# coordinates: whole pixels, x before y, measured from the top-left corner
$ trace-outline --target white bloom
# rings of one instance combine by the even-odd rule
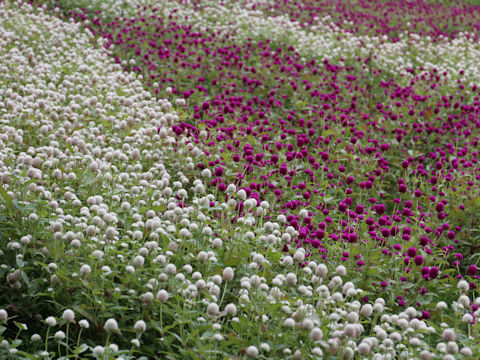
[[[445,329],[442,334],[442,339],[448,342],[457,340],[456,339],[456,335],[454,331],[455,330],[449,329]]]
[[[222,271],[223,280],[228,281],[229,281],[233,280],[234,276],[234,271],[231,267],[227,267]]]
[[[87,329],[89,328],[89,324],[88,320],[84,319],[83,319],[79,321],[79,324],[81,328]]]
[[[97,345],[99,346],[95,346],[95,348],[93,350],[93,354],[98,357],[99,356],[103,355],[105,350],[103,346]]]
[[[54,336],[56,340],[61,340],[65,339],[66,336],[64,332],[62,331],[57,331]]]
[[[467,291],[469,290],[469,286],[468,282],[467,282],[464,280],[460,280],[457,285],[457,287],[458,289],[463,291]]]
[[[226,313],[235,316],[237,313],[237,308],[234,303],[230,303],[226,305],[225,310]]]
[[[310,337],[313,341],[317,341],[322,340],[323,336],[323,333],[321,329],[316,327],[312,329],[310,333]]]
[[[335,271],[337,274],[341,276],[345,276],[346,274],[346,270],[345,266],[341,265],[337,267]]]
[[[56,325],[57,323],[56,319],[54,317],[50,316],[46,318],[45,321],[47,325],[52,327]]]
[[[209,303],[207,307],[207,314],[211,316],[215,316],[219,314],[219,308],[217,304],[212,302],[213,303]]]
[[[254,358],[257,358],[259,354],[257,347],[253,346],[249,346],[246,351],[247,355],[248,355]]]
[[[445,302],[441,301],[439,302],[438,302],[436,306],[438,308],[436,309],[443,310],[448,308],[448,306]]]
[[[169,298],[169,294],[168,293],[166,290],[163,289],[159,291],[158,292],[156,296],[157,300],[161,301],[163,303],[167,302]]]
[[[143,266],[145,260],[143,256],[139,255],[135,257],[133,261],[133,265],[135,268],[139,268]]]
[[[80,270],[80,274],[85,275],[89,275],[91,272],[91,267],[87,264],[85,264],[81,266]]]
[[[108,332],[111,332],[118,331],[118,324],[116,320],[112,318],[111,318],[107,320],[104,325],[104,329]]]
[[[197,256],[198,261],[201,263],[205,262],[208,258],[208,253],[207,253],[204,251],[200,251]]]
[[[64,311],[62,317],[64,321],[68,322],[73,323],[75,318],[75,315],[73,311],[69,309],[68,309]]]
[[[146,328],[146,324],[145,321],[141,320],[139,320],[135,323],[134,328],[135,330],[139,332],[145,332]]]
[[[0,309],[0,320],[7,320],[8,318],[8,314],[6,310],[2,309]]]
[[[360,310],[360,314],[365,317],[370,317],[373,311],[373,309],[372,305],[368,304],[364,304]]]
[[[139,339],[133,339],[132,338],[131,343],[137,347],[140,347],[140,343]]]
[[[149,304],[153,302],[154,297],[153,293],[149,292],[147,292],[142,295],[142,300],[145,304]]]

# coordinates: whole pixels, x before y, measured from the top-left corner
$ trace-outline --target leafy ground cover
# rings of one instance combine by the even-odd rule
[[[2,107],[0,149],[2,252],[0,353],[6,358],[191,358],[472,359],[478,354],[478,272],[479,222],[478,172],[480,108],[475,6],[444,6],[421,3],[326,2],[321,9],[285,2],[109,2],[0,3]],[[366,16],[371,25],[354,27],[367,5],[376,12]],[[458,23],[439,24],[434,21],[448,13],[458,15]],[[408,13],[413,25],[399,29]],[[356,11],[338,12],[342,5]],[[419,9],[429,16],[418,20]]]

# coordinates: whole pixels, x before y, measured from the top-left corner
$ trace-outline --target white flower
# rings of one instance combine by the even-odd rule
[[[131,343],[137,347],[140,347],[140,343],[139,339],[133,339],[132,338]]]
[[[426,350],[422,350],[420,354],[420,359],[423,360],[431,360],[433,358],[433,354],[430,352]]]
[[[147,292],[142,295],[142,300],[145,304],[149,304],[153,302],[154,297],[153,293],[149,292]]]
[[[445,329],[442,334],[442,338],[443,340],[448,342],[457,340],[456,339],[456,335],[454,331],[455,330],[449,329]]]
[[[245,200],[247,196],[247,194],[245,190],[241,189],[237,192],[238,197],[242,200]]]
[[[134,328],[135,330],[139,332],[145,332],[146,328],[146,324],[145,321],[141,320],[139,320],[135,323]]]
[[[118,331],[118,324],[116,320],[112,318],[111,318],[107,320],[104,325],[104,329],[108,332],[111,332]]]
[[[231,315],[234,316],[237,314],[237,308],[234,303],[230,303],[225,306],[225,311],[226,313]]]
[[[460,280],[457,285],[457,287],[458,289],[463,291],[467,291],[469,290],[469,286],[468,282],[464,280]]]
[[[208,253],[207,253],[204,251],[200,251],[197,256],[198,261],[201,263],[205,262],[208,258]]]
[[[55,326],[57,323],[56,319],[54,317],[50,316],[45,319],[46,324],[51,327]]]
[[[165,272],[170,275],[174,275],[177,271],[176,267],[175,265],[170,263],[170,264],[167,265],[165,269]]]
[[[222,247],[223,243],[221,239],[219,238],[215,238],[212,242],[212,247],[216,249],[218,249]]]
[[[436,309],[443,310],[448,308],[448,306],[445,302],[441,301],[439,302],[438,302],[436,306],[438,308]]]
[[[57,331],[54,336],[56,340],[61,340],[65,339],[66,336],[64,332],[62,331]]]
[[[143,266],[145,260],[143,256],[139,255],[135,257],[133,261],[133,265],[135,268],[139,268]]]
[[[297,277],[295,273],[290,272],[290,273],[287,274],[285,279],[287,284],[293,286],[297,284]]]
[[[81,328],[87,329],[89,328],[89,324],[88,320],[84,319],[83,319],[79,321],[79,324]]]
[[[219,308],[217,304],[212,302],[213,303],[209,303],[207,307],[207,314],[211,316],[215,316],[219,314]]]
[[[63,320],[70,323],[73,323],[75,318],[75,315],[73,311],[69,309],[68,309],[64,311],[62,317]]]
[[[343,276],[345,276],[347,271],[345,267],[346,266],[341,265],[337,267],[335,271],[338,275]]]
[[[169,294],[168,293],[166,290],[163,289],[159,291],[158,292],[156,296],[157,300],[161,301],[163,303],[167,302],[169,298]]]
[[[360,355],[365,356],[369,354],[371,350],[371,349],[370,345],[365,342],[363,342],[359,344],[357,350]]]
[[[8,314],[6,310],[2,309],[0,309],[0,320],[3,320],[4,321],[8,319]]]
[[[231,267],[227,267],[222,271],[223,280],[228,281],[229,281],[233,280],[234,276],[234,271]]]
[[[248,355],[254,358],[257,358],[259,354],[257,347],[253,346],[249,346],[246,351],[247,355]]]
[[[217,333],[213,335],[214,340],[218,341],[222,341],[224,339],[222,334],[219,334]]]
[[[31,341],[34,342],[39,341],[41,340],[41,336],[38,334],[33,334],[31,337]]]
[[[372,305],[368,304],[364,304],[361,308],[360,310],[360,314],[365,317],[370,317],[373,311],[373,309]]]
[[[99,346],[95,346],[95,348],[93,350],[93,354],[98,357],[99,356],[103,355],[105,350],[103,346],[97,345]]]
[[[322,340],[323,336],[323,334],[322,330],[316,327],[312,329],[310,333],[310,337],[313,341],[317,341]]]
[[[89,275],[91,272],[91,267],[87,264],[83,265],[82,265],[80,269],[80,274],[85,275]]]
[[[473,354],[473,353],[471,349],[467,347],[463,347],[460,351],[461,354],[467,357],[471,357]]]

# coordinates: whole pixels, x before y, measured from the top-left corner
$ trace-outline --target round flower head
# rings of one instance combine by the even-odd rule
[[[215,303],[209,303],[207,307],[207,314],[211,316],[215,316],[219,314],[219,308],[217,304]]]
[[[363,342],[358,345],[358,349],[357,349],[359,354],[365,356],[369,354],[371,349],[369,344],[365,343],[367,342]]]
[[[373,308],[371,304],[365,304],[361,307],[360,312],[360,314],[365,317],[370,317],[373,311]]]
[[[249,346],[246,351],[247,355],[248,355],[254,358],[257,358],[259,354],[257,347],[253,346]]]
[[[62,317],[63,320],[70,323],[73,323],[75,318],[75,315],[73,311],[69,309],[68,309],[64,311]]]
[[[56,319],[54,317],[50,316],[45,319],[45,323],[49,326],[52,327],[56,325],[57,323]]]
[[[237,313],[237,308],[235,304],[231,303],[230,303],[225,306],[225,312],[228,314],[235,316]]]
[[[85,264],[86,265],[82,265],[80,269],[80,274],[87,276],[88,275],[91,273],[91,267],[89,265]]]
[[[0,320],[3,320],[4,321],[8,319],[8,314],[6,310],[2,309],[0,309]]]
[[[345,267],[346,266],[341,265],[339,266],[335,269],[335,271],[336,273],[341,276],[345,276],[347,271]]]
[[[142,320],[140,320],[135,323],[134,328],[137,332],[145,332],[146,328],[146,323]]]
[[[93,350],[93,354],[98,357],[104,354],[105,350],[103,346],[97,345],[99,346],[95,346],[95,348]]]
[[[234,276],[234,270],[230,267],[228,267],[224,269],[222,273],[223,277],[223,280],[228,281],[229,281],[233,280]]]
[[[456,339],[456,335],[454,331],[455,330],[449,329],[445,329],[442,334],[442,338],[443,340],[448,342],[455,341]]]
[[[54,336],[56,340],[61,340],[65,339],[66,336],[64,332],[62,331],[57,331]]]
[[[89,328],[89,324],[88,320],[84,319],[83,319],[79,321],[79,324],[81,328],[87,329]]]
[[[318,341],[322,340],[323,336],[323,333],[321,329],[315,327],[315,328],[312,329],[310,333],[310,338],[314,341]]]
[[[135,257],[133,261],[133,265],[135,268],[139,268],[143,266],[145,260],[143,256],[139,255]]]
[[[110,318],[105,322],[104,327],[105,331],[109,332],[113,332],[118,331],[118,324],[116,320],[112,318]]]
[[[159,291],[158,292],[156,296],[157,300],[161,301],[163,303],[167,302],[169,298],[169,294],[168,293],[166,290],[163,289]]]

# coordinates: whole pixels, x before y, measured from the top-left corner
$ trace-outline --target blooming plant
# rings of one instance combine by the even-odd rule
[[[480,75],[478,71],[478,5],[456,3],[352,1],[170,1],[138,0],[78,1],[0,1],[0,172],[0,275],[6,280],[0,284],[0,357],[16,359],[276,358],[287,359],[471,359],[480,353],[478,315],[479,181]]]

